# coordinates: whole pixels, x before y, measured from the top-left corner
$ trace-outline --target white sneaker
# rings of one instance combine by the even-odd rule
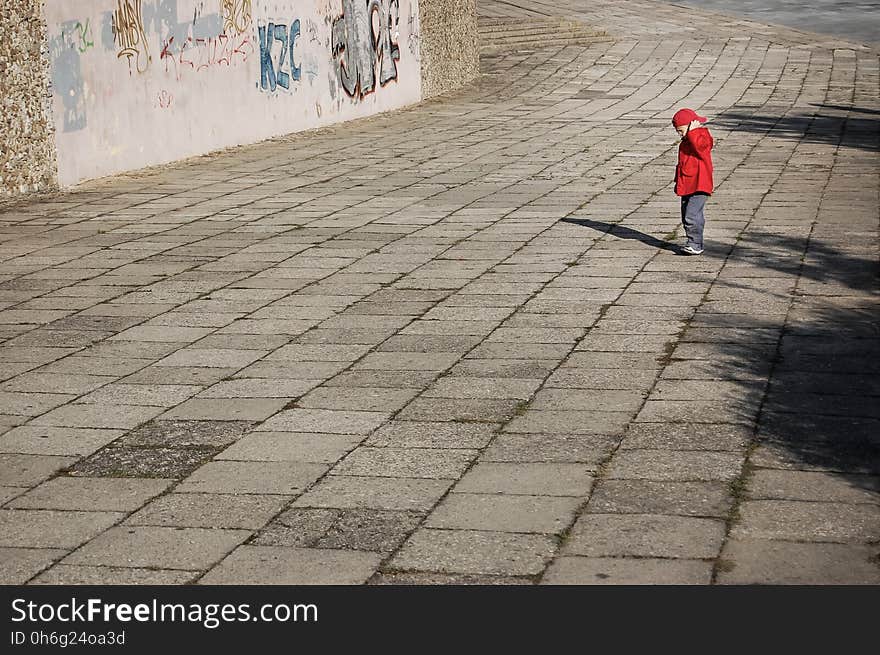
[[[703,253],[703,249],[697,249],[690,245],[686,245],[682,250],[682,252],[691,255],[698,255]]]

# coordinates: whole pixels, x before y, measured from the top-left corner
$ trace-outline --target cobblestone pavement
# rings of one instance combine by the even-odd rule
[[[481,2],[482,14],[527,23],[532,16],[560,15],[604,29],[611,40],[487,56],[479,85],[411,109],[89,185],[44,200],[0,208],[0,445],[2,580],[8,583],[880,583],[880,384],[878,380],[878,51],[830,39],[696,11],[682,24],[679,8],[647,1]],[[678,203],[670,188],[677,140],[668,119],[683,104],[708,113],[716,140],[717,192],[708,205],[707,250],[702,257],[679,257]]]

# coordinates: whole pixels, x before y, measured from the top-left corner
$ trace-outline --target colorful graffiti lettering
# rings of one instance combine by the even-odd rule
[[[74,29],[78,32],[78,39],[77,48],[80,53],[85,53],[89,48],[94,46],[94,41],[91,33],[90,20],[86,19],[84,26],[81,22],[77,21]]]
[[[143,22],[141,0],[117,0],[117,8],[112,15],[112,29],[115,42],[119,48],[118,58],[126,57],[128,61],[130,74],[133,64],[138,73],[144,73],[148,68],[151,60]]]
[[[224,32],[228,34],[241,34],[245,32],[250,28],[252,21],[252,4],[251,0],[221,0],[224,25]]]
[[[291,77],[295,82],[301,80],[301,67],[296,64],[294,56],[294,45],[297,38],[300,34],[300,21],[295,19],[288,29],[287,25],[269,22],[268,26],[262,25],[258,26],[261,71],[260,86],[261,90],[275,91],[278,85],[289,90]],[[275,42],[281,43],[280,53],[277,59],[277,65],[272,58],[273,46]],[[284,69],[287,64],[289,72]]]
[[[383,86],[392,80],[397,80],[397,62],[401,58],[398,42],[399,0],[343,0],[343,14],[334,21],[332,27],[332,53],[337,62],[338,77],[346,93],[352,97],[363,97],[374,91],[377,63],[379,68],[379,83]]]
[[[163,109],[167,109],[170,108],[173,102],[173,95],[166,90],[162,90],[157,94],[157,98],[158,106]]]
[[[247,61],[249,55],[254,54],[254,47],[249,35],[241,35],[231,38],[225,34],[221,34],[215,37],[207,38],[194,38],[190,35],[177,44],[173,35],[164,42],[159,61],[164,61],[166,73],[173,73],[175,79],[180,80],[183,71],[188,69],[197,72],[213,67],[222,65],[231,66],[236,63]]]

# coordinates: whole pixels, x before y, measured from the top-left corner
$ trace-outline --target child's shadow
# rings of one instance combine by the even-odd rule
[[[680,249],[677,245],[627,227],[618,224],[605,222],[582,218],[564,218],[560,220],[563,222],[590,228],[599,231],[608,233],[618,238],[638,240],[650,246],[678,253]]]

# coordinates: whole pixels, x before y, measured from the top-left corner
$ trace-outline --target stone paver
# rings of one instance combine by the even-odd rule
[[[679,585],[688,584],[705,585],[711,583],[712,567],[710,563],[698,560],[680,560],[644,558],[616,558],[563,556],[556,559],[547,570],[542,579],[542,584],[557,585],[653,585],[662,584]]]
[[[193,570],[206,570],[252,534],[245,530],[131,526],[121,526],[112,528],[81,547],[63,560],[63,564],[97,566],[109,566],[143,568],[163,568]]]
[[[873,116],[879,111],[877,47],[702,11],[651,0],[567,0],[529,4],[478,0],[486,42],[512,34],[514,43],[486,52],[476,84],[423,106],[75,188],[51,198],[0,205],[0,583],[251,583],[426,584],[877,583],[880,530],[877,297],[880,142]],[[670,181],[677,142],[668,119],[682,105],[707,115],[716,141],[716,191],[707,207],[706,252],[699,258],[675,254],[682,235]],[[577,44],[523,37],[535,17],[576,21],[609,36]],[[278,194],[278,161],[284,161],[284,194]],[[389,120],[406,139],[387,141]]]

